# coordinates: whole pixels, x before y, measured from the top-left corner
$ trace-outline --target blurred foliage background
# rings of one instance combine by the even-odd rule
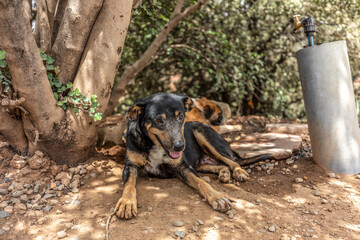
[[[285,0],[281,1],[249,0],[210,0],[209,3],[181,22],[170,34],[159,50],[152,63],[137,75],[136,79],[129,84],[126,94],[122,97],[117,112],[124,112],[137,98],[161,91],[168,91],[186,94],[193,97],[203,96],[230,104],[234,114],[240,115],[257,114],[269,117],[290,118],[304,118],[305,115],[295,53],[308,43],[302,30],[294,35],[291,16],[296,15],[314,17],[316,26],[315,44],[338,40],[346,39],[353,77],[360,73],[360,2],[356,0],[315,0],[309,1]],[[148,47],[164,24],[168,21],[177,1],[155,0],[144,0],[138,8],[134,9],[118,74],[121,75],[125,65],[135,62]],[[194,4],[195,0],[187,0],[186,5]]]

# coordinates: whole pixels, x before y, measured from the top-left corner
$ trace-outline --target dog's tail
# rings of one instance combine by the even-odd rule
[[[274,155],[272,154],[262,154],[247,158],[243,158],[239,156],[236,152],[233,152],[235,156],[235,161],[239,163],[240,166],[246,166],[254,164],[258,162],[266,160],[272,157]]]

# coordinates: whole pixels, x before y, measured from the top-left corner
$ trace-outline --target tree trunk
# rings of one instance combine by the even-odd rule
[[[104,115],[107,116],[111,115],[115,107],[117,106],[119,99],[122,95],[127,85],[138,73],[151,63],[157,51],[161,45],[166,39],[169,33],[177,26],[180,21],[191,14],[202,6],[208,2],[208,0],[200,0],[195,4],[187,8],[183,11],[181,11],[185,0],[179,0],[170,19],[168,23],[166,23],[162,29],[146,51],[136,62],[129,66],[125,66],[125,69],[119,80],[116,85]]]
[[[0,34],[2,38],[0,42],[0,48],[6,51],[6,58],[12,78],[12,88],[18,92],[18,96],[25,99],[21,105],[28,114],[21,113],[21,120],[13,119],[0,104],[0,120],[7,127],[0,127],[0,135],[14,147],[23,153],[33,154],[37,149],[45,152],[58,163],[65,163],[72,165],[87,159],[94,148],[96,133],[96,125],[90,117],[82,113],[78,115],[69,110],[65,111],[58,107],[47,77],[47,73],[37,48],[34,36],[31,31],[31,26],[23,23],[29,22],[21,0],[0,1]],[[80,33],[85,39],[82,44],[86,43],[85,51],[81,51],[82,57],[75,79],[70,79],[74,84],[74,89],[79,88],[83,95],[90,98],[92,94],[97,94],[100,105],[98,112],[103,112],[108,101],[119,61],[131,14],[132,1],[120,0],[104,0],[103,5],[93,25],[87,23],[88,29],[78,29],[78,24],[71,24],[66,28],[59,27],[58,40],[64,35],[62,31],[69,33],[75,33],[72,28],[83,30],[88,33]],[[91,7],[93,12],[99,12],[99,5],[89,3],[86,7]],[[89,11],[85,11],[77,15],[81,21]],[[64,54],[69,54],[71,46],[64,45]],[[41,14],[37,18],[45,19]],[[48,27],[54,24],[48,22]],[[63,60],[63,55],[58,57]],[[49,32],[46,26],[45,32]],[[78,3],[83,4],[83,0]],[[41,11],[45,10],[39,7]]]
[[[94,0],[88,0],[86,5],[81,4],[82,0],[68,0],[66,9],[65,10],[56,40],[52,49],[52,55],[55,60],[55,65],[60,66],[59,80],[64,84],[73,81],[82,55],[91,30],[104,1]]]

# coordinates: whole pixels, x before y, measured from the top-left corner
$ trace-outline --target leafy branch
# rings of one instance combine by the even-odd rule
[[[59,81],[59,75],[60,70],[59,66],[54,66],[54,59],[50,56],[49,56],[44,52],[39,49],[40,55],[45,67],[47,71],[47,76],[51,87],[58,105],[65,111],[69,107],[73,112],[77,114],[81,111],[88,113],[91,118],[95,121],[102,120],[102,113],[95,112],[98,106],[99,106],[99,102],[97,101],[97,97],[94,93],[90,99],[86,97],[82,94],[78,88],[73,91],[73,85],[70,81],[65,85]]]

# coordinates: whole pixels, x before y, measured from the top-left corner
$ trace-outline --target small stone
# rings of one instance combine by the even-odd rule
[[[74,173],[78,170],[76,168],[72,167],[67,170],[71,173]]]
[[[79,189],[77,188],[73,188],[70,190],[74,193],[80,192],[79,191]]]
[[[328,203],[327,202],[327,200],[325,199],[321,199],[321,203],[324,204]]]
[[[68,230],[69,229],[74,225],[72,222],[67,222],[66,224],[65,222],[65,226]]]
[[[333,172],[329,173],[328,174],[329,178],[335,178],[336,177],[335,173],[331,173]]]
[[[52,165],[50,170],[52,175],[55,176],[59,173],[61,172],[61,168],[59,166],[55,165]]]
[[[41,185],[42,184],[37,183],[34,188],[34,193],[38,193],[40,189]]]
[[[61,232],[57,232],[57,238],[60,239],[65,238],[67,235],[68,234],[64,231],[59,231]]]
[[[58,203],[58,200],[54,199],[51,199],[49,202],[50,206],[52,206]]]
[[[62,214],[62,211],[61,210],[57,210],[56,213],[57,214]]]
[[[192,230],[195,232],[197,232],[199,228],[198,225],[193,225]]]
[[[60,180],[62,184],[66,185],[64,186],[69,186],[71,179],[71,178],[70,174],[65,172],[63,172],[59,173],[57,176],[56,174],[55,180]]]
[[[271,225],[268,230],[268,231],[273,232],[277,231],[276,230],[275,226],[273,225]]]
[[[9,217],[10,213],[9,213],[5,211],[0,211],[0,219],[1,219]]]
[[[204,222],[202,220],[198,219],[196,222],[200,225],[204,225]]]
[[[184,231],[176,231],[175,234],[175,236],[180,237],[178,238],[183,239],[185,236],[186,235]]]
[[[28,196],[25,194],[24,194],[20,196],[20,200],[24,202],[28,201]]]
[[[26,165],[25,167],[21,169],[19,173],[23,176],[27,175],[27,174],[31,173],[32,170],[31,170],[29,165]]]
[[[320,194],[319,190],[316,190],[314,193],[315,196],[320,196]]]
[[[214,219],[218,221],[223,221],[223,218],[222,217],[214,216]]]
[[[7,206],[8,205],[6,201],[2,201],[0,204],[0,208],[3,208]]]
[[[153,210],[153,208],[149,206],[147,209],[147,212],[152,212]]]
[[[290,165],[294,163],[294,160],[290,158],[286,160],[286,164],[289,165]]]
[[[86,172],[88,171],[84,168],[82,168],[79,173],[81,175],[88,173]]]
[[[50,159],[43,154],[42,152],[38,151],[36,151],[34,155],[28,161],[31,169],[36,170],[41,168],[46,169],[48,169],[50,166]]]
[[[46,206],[42,209],[47,212],[48,212],[53,208],[49,205]]]
[[[20,169],[24,167],[27,163],[26,158],[18,155],[15,155],[10,162],[10,166],[16,169]]]
[[[12,193],[12,196],[15,198],[19,197],[24,193],[21,191],[16,191]]]
[[[79,178],[75,178],[71,185],[72,185],[72,188],[78,188],[80,185],[80,179]]]
[[[90,173],[90,175],[92,178],[96,177],[96,173]]]
[[[179,220],[180,221],[174,221],[173,226],[178,227],[180,227],[184,225],[184,223],[183,222]]]
[[[358,175],[356,175],[356,179],[360,179],[360,174]]]
[[[0,230],[0,235],[4,234],[5,231],[1,229]]]
[[[44,199],[48,199],[54,197],[53,194],[45,194],[43,197]]]
[[[13,206],[7,206],[4,208],[4,212],[5,211],[9,213],[13,213]]]
[[[21,203],[16,203],[14,206],[14,210],[17,212],[22,211],[26,211],[27,210],[27,206],[25,204]]]
[[[231,219],[235,218],[234,217],[234,213],[233,215],[232,213],[227,216]]]
[[[295,182],[297,183],[301,183],[305,181],[301,178],[295,178]]]
[[[246,169],[247,173],[251,173],[251,169],[249,168],[250,169]]]
[[[0,188],[0,195],[5,195],[9,193],[9,191],[8,190],[4,188]]]
[[[57,190],[61,191],[64,190],[65,187],[64,184],[62,184],[58,186],[57,189]]]

